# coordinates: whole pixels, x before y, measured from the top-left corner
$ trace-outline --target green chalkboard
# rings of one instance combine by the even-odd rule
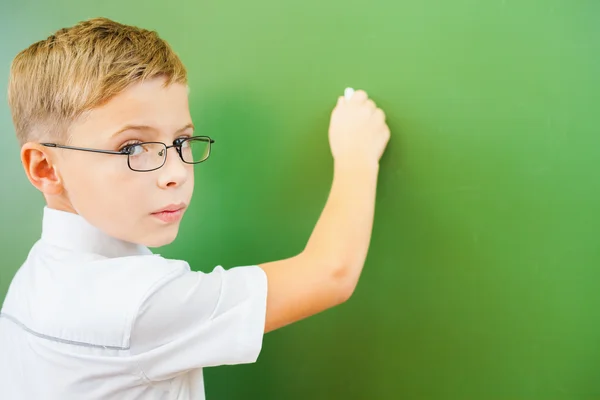
[[[267,335],[258,364],[209,369],[206,374],[208,399],[382,399],[575,400],[600,398],[600,47],[600,2],[593,0],[409,0],[201,1],[42,1],[4,0],[0,6],[0,76],[7,77],[10,61],[18,51],[58,29],[97,15],[158,30],[180,54],[190,72],[192,116],[200,131],[217,139],[210,162],[197,166],[195,197],[176,243],[157,251],[166,256],[185,258],[198,271],[263,262],[293,255],[303,247],[326,200],[333,170],[326,136],[330,110],[346,86],[365,89],[387,113],[393,136],[382,163],[372,246],[356,293],[347,304]],[[0,199],[0,300],[32,243],[39,237],[42,199],[25,179],[7,105],[0,107],[2,193]],[[0,90],[7,92],[4,78]]]

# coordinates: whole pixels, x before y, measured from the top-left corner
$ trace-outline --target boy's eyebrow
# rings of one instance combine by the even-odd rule
[[[146,125],[127,125],[125,126],[114,133],[113,133],[112,137],[114,137],[126,131],[133,130],[145,131],[149,131],[156,130],[154,127]],[[194,130],[194,124],[190,123],[174,132],[177,134],[181,133],[186,130],[190,129]]]

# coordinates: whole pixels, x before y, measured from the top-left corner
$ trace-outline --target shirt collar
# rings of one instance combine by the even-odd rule
[[[152,254],[151,250],[144,246],[128,242],[109,236],[94,226],[87,222],[84,218],[77,214],[44,207],[42,230],[41,239],[49,244],[66,249],[81,252],[93,253],[110,258]]]

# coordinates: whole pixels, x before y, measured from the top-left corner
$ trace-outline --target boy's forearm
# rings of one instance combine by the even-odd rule
[[[377,182],[379,167],[378,162],[366,162],[360,163],[351,163],[335,162],[332,187],[326,204],[303,253],[310,259],[319,260],[318,264],[335,266],[335,276],[341,278],[349,287],[349,292],[353,291],[362,270],[367,254],[371,237],[374,214]]]
[[[286,259],[259,265],[267,274],[268,281],[267,312],[265,324],[265,333],[325,310],[345,301],[352,295],[363,267],[370,240],[373,221],[378,165],[374,163],[362,165],[336,163],[332,185],[327,202],[304,250],[296,256]]]

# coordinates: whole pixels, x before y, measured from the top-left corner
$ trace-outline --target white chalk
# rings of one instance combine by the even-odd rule
[[[345,89],[344,94],[345,99],[348,100],[351,98],[354,93],[354,89],[349,87]]]

